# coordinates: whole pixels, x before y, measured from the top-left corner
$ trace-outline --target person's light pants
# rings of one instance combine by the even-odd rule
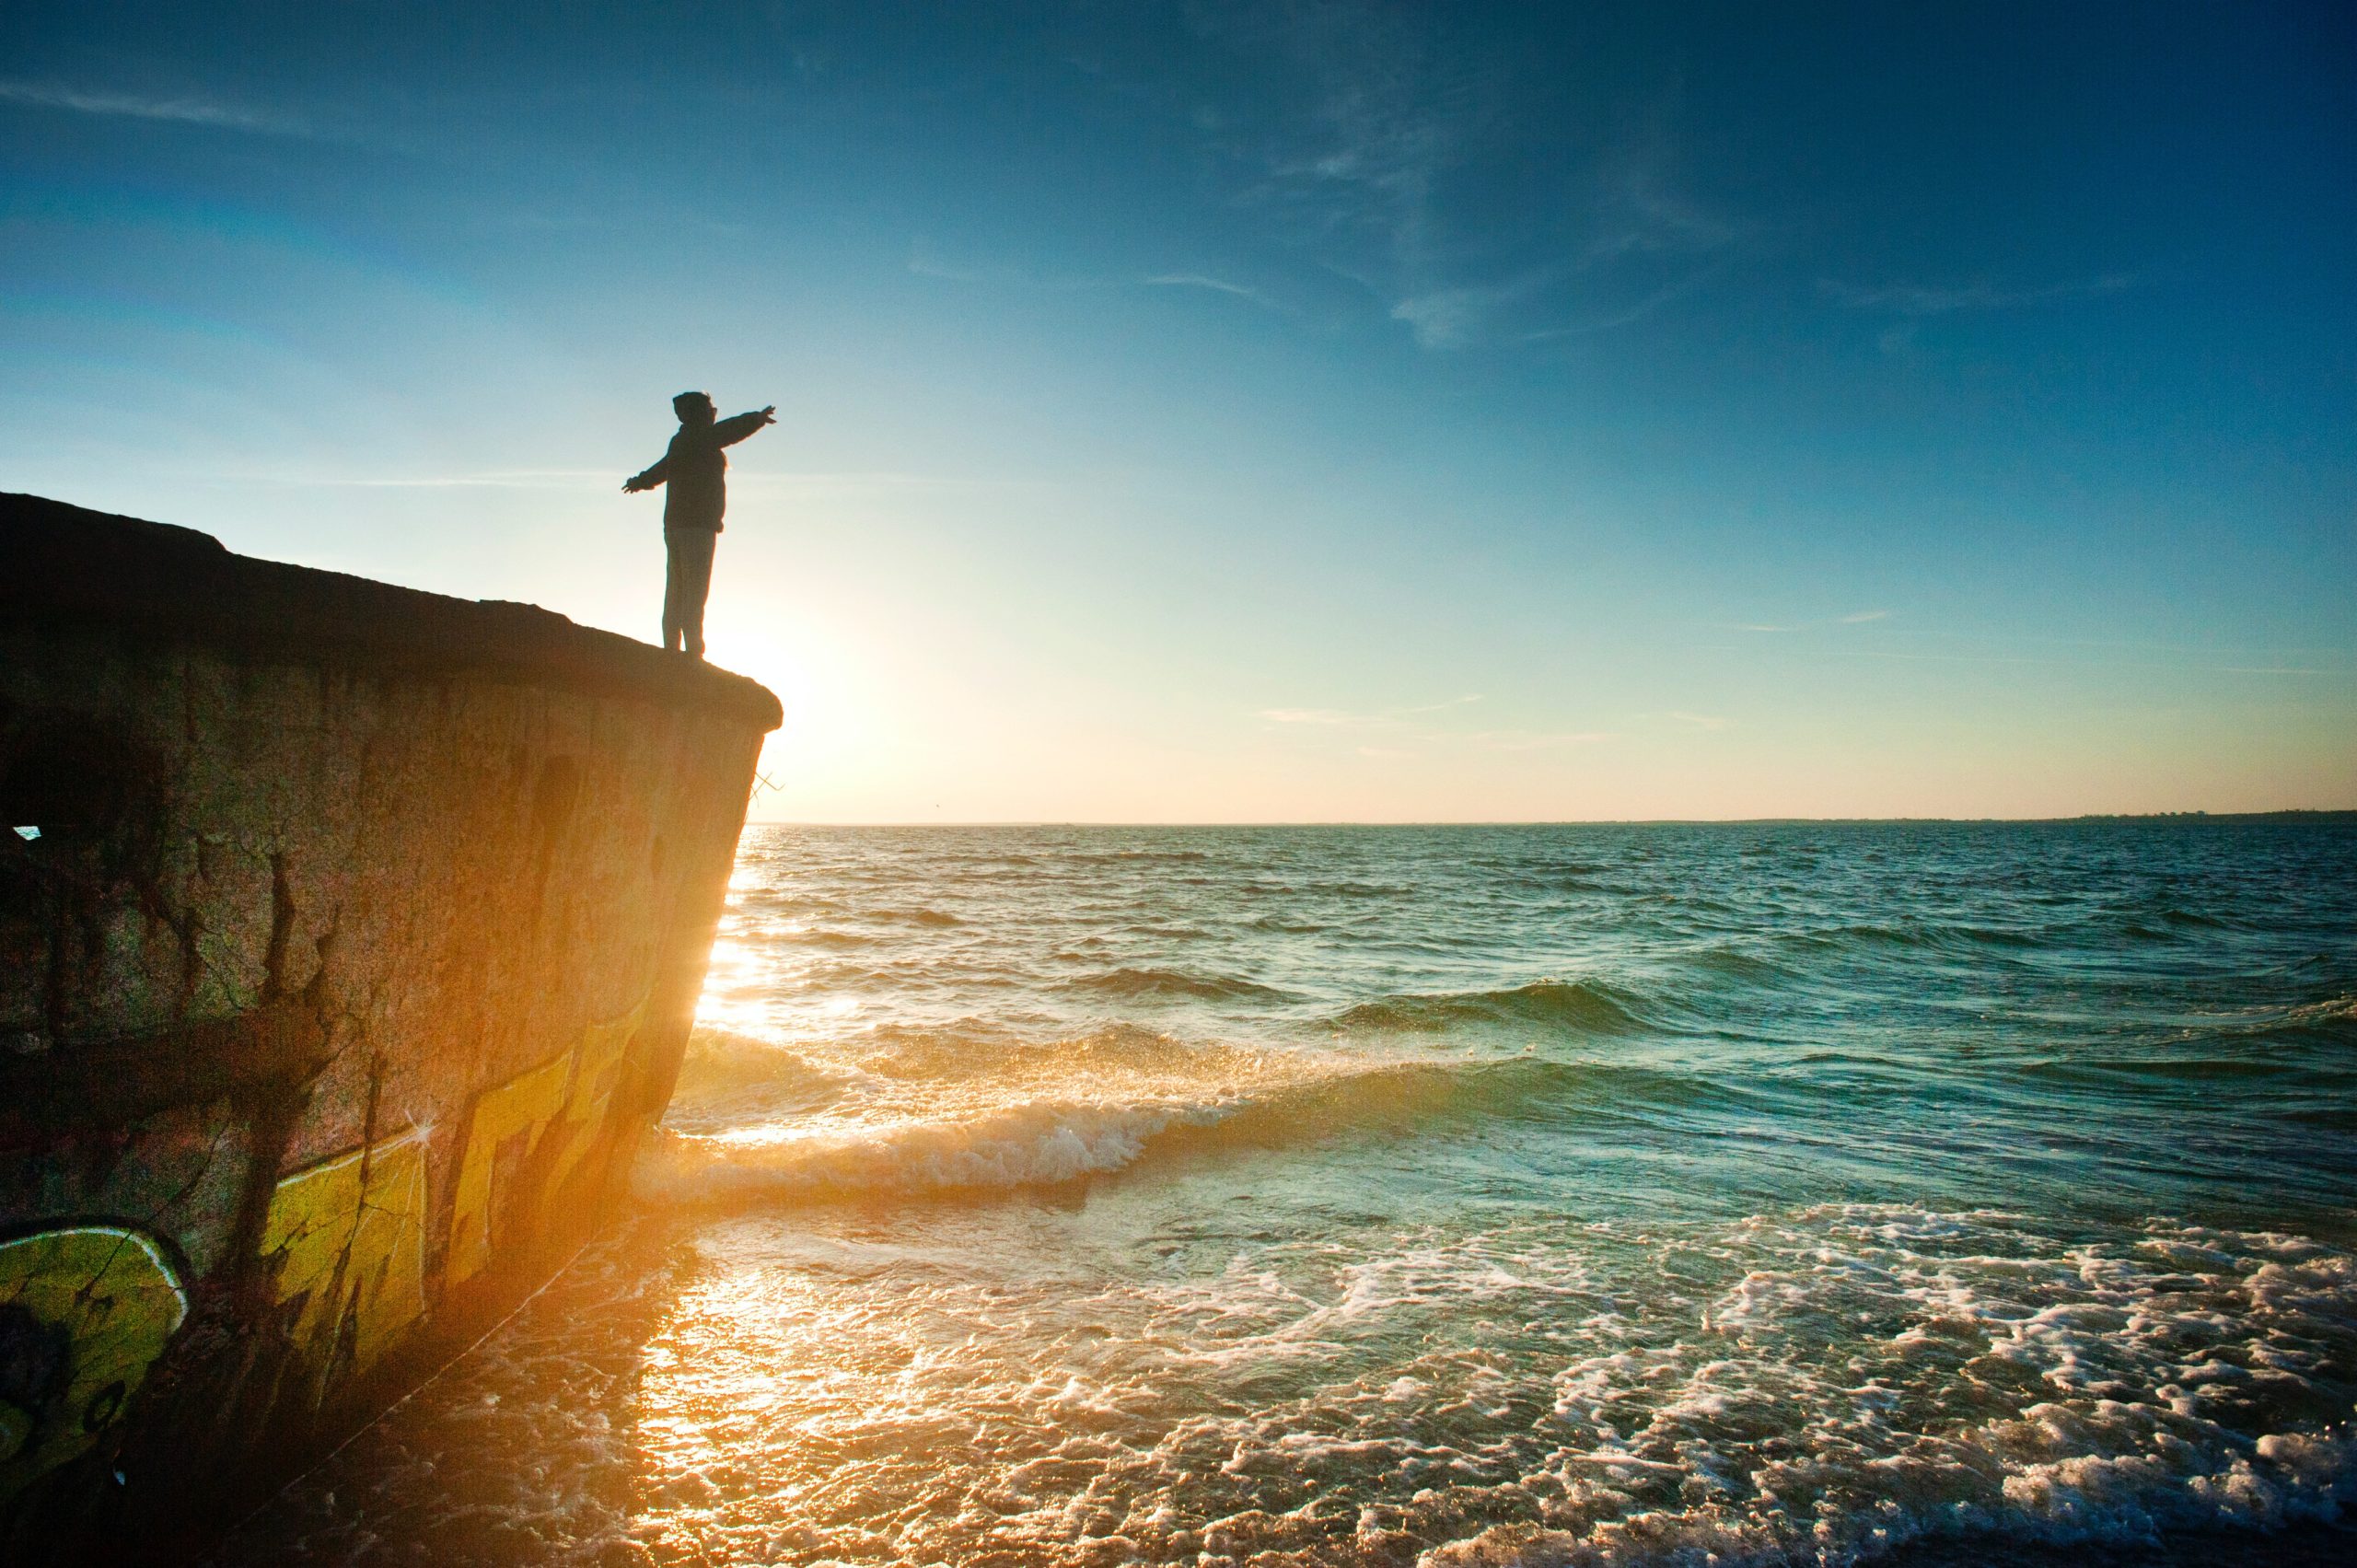
[[[700,658],[704,653],[703,621],[717,537],[715,531],[705,529],[666,530],[668,568],[664,610],[664,637],[666,649],[685,651]]]

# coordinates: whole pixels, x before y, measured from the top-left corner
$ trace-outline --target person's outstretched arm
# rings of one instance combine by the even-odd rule
[[[668,453],[666,457],[645,470],[625,481],[621,488],[626,493],[638,493],[650,490],[663,483],[668,476]]]
[[[760,411],[743,413],[717,423],[714,428],[714,444],[723,447],[740,442],[762,427],[774,424],[774,405],[769,405]]]

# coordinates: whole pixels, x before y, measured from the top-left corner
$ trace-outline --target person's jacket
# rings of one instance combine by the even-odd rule
[[[666,457],[629,481],[629,489],[643,490],[660,484],[668,485],[663,519],[665,529],[722,530],[726,505],[725,478],[727,463],[722,448],[745,439],[764,425],[760,412],[749,412],[701,426],[683,425],[671,440]]]

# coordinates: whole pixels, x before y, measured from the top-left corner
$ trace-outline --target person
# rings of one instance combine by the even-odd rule
[[[672,402],[680,425],[663,459],[623,482],[623,492],[635,494],[668,483],[663,517],[667,553],[667,581],[663,616],[665,648],[702,658],[704,650],[702,625],[717,536],[724,527],[726,459],[723,449],[775,423],[774,405],[719,421],[714,401],[702,391],[681,392]]]

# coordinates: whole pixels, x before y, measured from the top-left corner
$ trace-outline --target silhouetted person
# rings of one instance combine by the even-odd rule
[[[666,648],[703,657],[702,625],[717,534],[723,528],[726,460],[722,449],[774,423],[774,405],[722,421],[716,418],[716,406],[706,393],[692,390],[678,395],[672,403],[680,424],[664,459],[623,482],[625,493],[638,493],[668,483],[664,516],[668,566],[663,620]]]

